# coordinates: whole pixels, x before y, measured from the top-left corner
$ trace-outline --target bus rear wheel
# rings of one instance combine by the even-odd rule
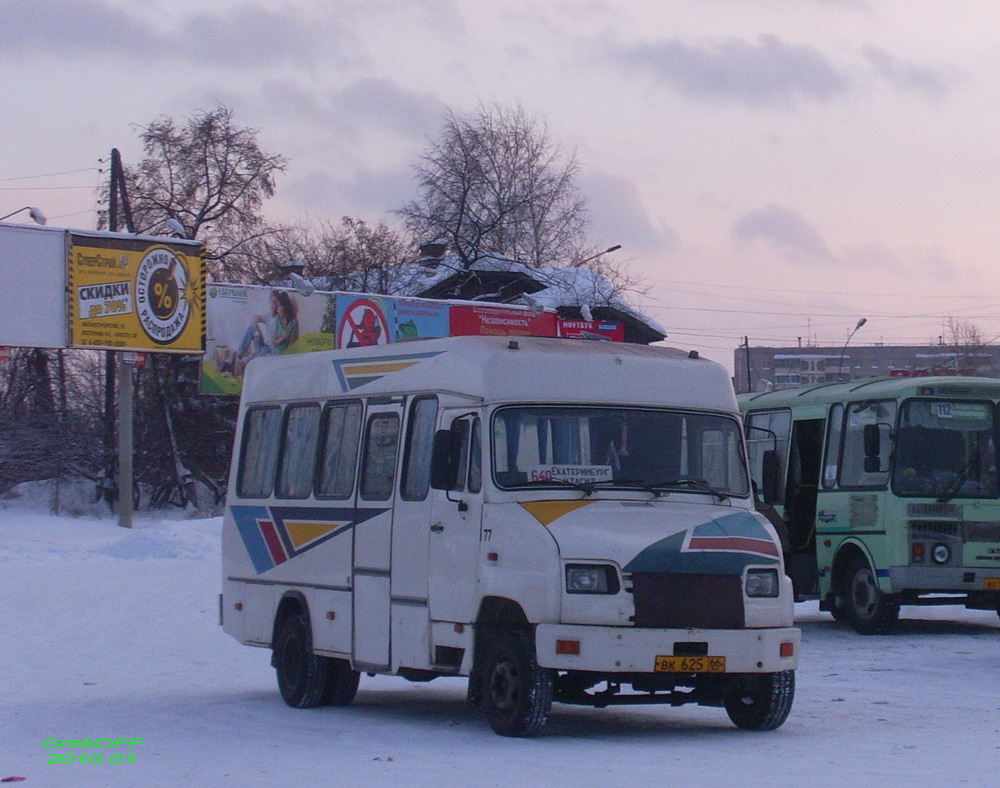
[[[880,591],[876,575],[865,558],[859,555],[854,557],[848,567],[844,577],[843,597],[847,619],[860,634],[871,635],[891,634],[898,624],[899,610],[898,598]]]
[[[305,614],[291,614],[281,622],[273,647],[272,662],[276,670],[279,691],[287,705],[294,708],[309,708],[326,705],[346,706],[354,699],[359,681],[359,673],[350,669],[348,661],[320,656],[313,653],[309,620]]]
[[[725,697],[725,708],[732,722],[741,729],[762,731],[775,729],[781,726],[788,717],[794,700],[795,678],[794,671],[789,670],[775,673],[747,674],[740,677],[737,685]]]

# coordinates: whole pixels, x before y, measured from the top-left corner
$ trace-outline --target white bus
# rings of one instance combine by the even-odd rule
[[[718,364],[672,349],[594,341],[521,337],[457,337],[258,360],[249,366],[244,384],[223,533],[223,627],[243,644],[270,648],[281,695],[293,708],[352,702],[361,672],[424,681],[443,676],[468,676],[468,700],[483,707],[491,727],[500,735],[527,736],[541,731],[553,702],[593,705],[694,703],[725,708],[737,727],[761,730],[781,726],[792,706],[800,633],[793,625],[793,599],[775,530],[754,511],[739,414],[728,375]]]

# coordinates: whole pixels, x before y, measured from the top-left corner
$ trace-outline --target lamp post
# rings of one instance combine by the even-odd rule
[[[579,267],[586,263],[606,254],[622,249],[621,244],[617,244],[574,263],[570,267]]]
[[[23,211],[28,211],[31,219],[39,225],[45,225],[47,220],[44,214],[39,208],[32,206],[26,206],[0,217],[0,222]]]
[[[845,378],[843,372],[843,363],[847,347],[850,341],[859,329],[866,324],[867,320],[865,317],[859,319],[856,325],[847,338],[842,349],[838,366],[838,370],[841,381],[843,382]]]

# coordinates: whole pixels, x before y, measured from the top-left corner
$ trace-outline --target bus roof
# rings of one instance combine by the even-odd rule
[[[819,383],[793,388],[742,394],[737,397],[742,410],[751,410],[792,407],[799,405],[828,403],[875,399],[900,399],[917,396],[926,396],[992,399],[1000,399],[1000,380],[991,378],[951,376],[923,377],[876,377],[838,383]]]
[[[449,392],[491,402],[555,402],[608,403],[680,407],[738,412],[729,374],[720,364],[668,347],[571,339],[495,336],[459,336],[368,347],[259,358],[248,366],[243,389],[244,402],[281,401],[346,396],[391,395],[426,392]]]

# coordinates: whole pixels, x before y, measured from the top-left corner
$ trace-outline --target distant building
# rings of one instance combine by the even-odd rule
[[[846,381],[872,377],[954,375],[1000,378],[1000,348],[992,346],[934,345],[880,345],[851,346],[846,348],[829,346],[749,347],[741,346],[734,351],[734,382],[737,393],[789,388],[810,383]]]

